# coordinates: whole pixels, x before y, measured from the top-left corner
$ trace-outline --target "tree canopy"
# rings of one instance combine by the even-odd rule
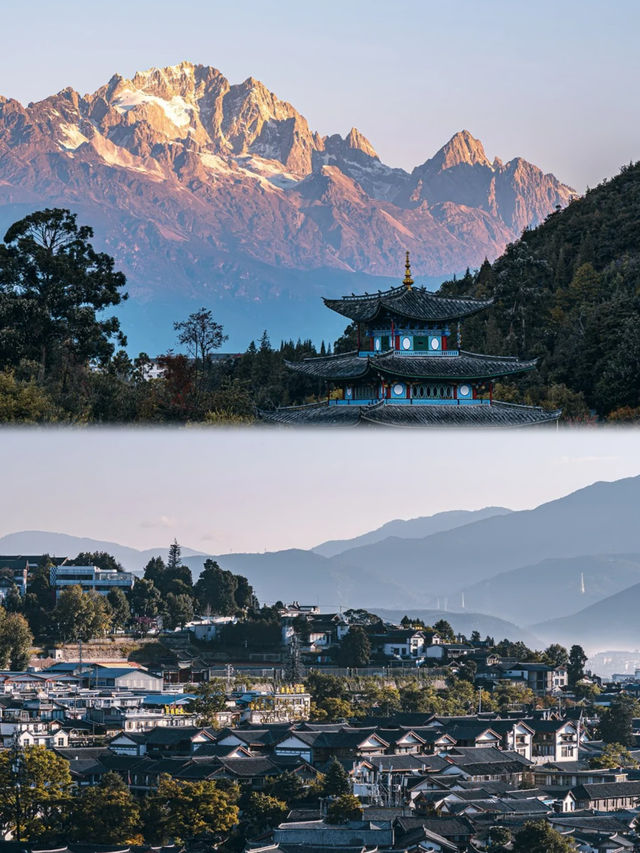
[[[36,362],[40,381],[52,370],[64,371],[71,364],[83,363],[91,359],[108,360],[114,351],[114,341],[125,344],[117,318],[102,316],[104,309],[117,305],[127,296],[123,292],[125,276],[114,270],[114,261],[109,255],[96,251],[90,241],[94,233],[89,226],[77,224],[77,215],[65,209],[54,208],[33,212],[8,228],[0,248],[0,362],[17,366],[22,360]]]
[[[513,846],[514,853],[570,853],[576,849],[572,840],[564,836],[544,820],[527,822],[515,835]]]
[[[490,308],[464,322],[464,348],[482,352],[540,358],[538,370],[517,380],[518,394],[528,402],[564,408],[564,416],[577,422],[591,419],[591,409],[615,422],[636,421],[640,418],[640,325],[640,242],[635,224],[640,214],[640,163],[635,163],[572,202],[566,209],[552,213],[538,228],[528,229],[492,264],[486,261],[478,271],[441,285],[441,294],[494,299]],[[503,385],[495,391],[504,399],[514,385]]]

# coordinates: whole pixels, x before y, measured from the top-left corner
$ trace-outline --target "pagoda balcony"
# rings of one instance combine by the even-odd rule
[[[371,350],[359,351],[357,356],[361,357],[387,355],[392,354],[404,357],[419,356],[431,356],[436,357],[459,356],[461,351],[452,349],[446,350],[393,350],[385,350],[384,352]]]
[[[487,399],[470,399],[466,400],[460,399],[436,398],[413,398],[409,399],[405,398],[387,399],[372,398],[372,399],[349,399],[329,400],[329,406],[364,406],[381,403],[396,406],[421,406],[425,405],[450,406],[491,405],[491,400]]]

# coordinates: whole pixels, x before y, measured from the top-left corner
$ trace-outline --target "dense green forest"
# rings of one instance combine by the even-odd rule
[[[218,351],[226,340],[223,327],[207,308],[174,320],[175,343],[186,355],[168,351],[153,362],[145,352],[131,359],[117,318],[105,314],[127,298],[125,277],[114,269],[114,259],[93,249],[91,228],[79,224],[71,211],[56,209],[37,212],[12,225],[0,246],[0,422],[160,422],[251,423],[258,410],[319,400],[326,392],[322,383],[288,371],[285,361],[355,348],[355,328],[348,328],[339,340],[318,350],[310,341],[287,341],[273,348],[266,332],[243,353],[221,357]],[[631,165],[524,234],[498,259],[441,286],[441,294],[493,298],[492,307],[464,323],[463,346],[466,350],[540,358],[539,369],[509,384],[498,384],[495,397],[563,409],[564,420],[584,422],[606,419],[615,422],[640,420],[640,164]]]
[[[503,385],[499,390],[503,399],[525,395],[528,402],[563,406],[568,417],[580,420],[598,417],[621,422],[640,419],[640,163],[623,168],[618,176],[599,185],[561,211],[553,212],[540,227],[527,231],[492,264],[485,262],[478,271],[442,285],[440,293],[494,298],[493,307],[465,323],[463,339],[464,349],[540,358],[538,371],[521,379],[517,391]]]

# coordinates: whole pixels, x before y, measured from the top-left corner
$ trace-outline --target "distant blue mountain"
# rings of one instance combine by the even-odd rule
[[[356,547],[373,544],[393,536],[406,539],[417,539],[429,536],[435,533],[450,530],[477,521],[495,516],[508,514],[511,510],[501,507],[489,507],[480,510],[472,511],[461,510],[441,512],[431,516],[415,518],[406,520],[400,519],[393,520],[372,531],[350,539],[327,541],[313,548],[314,552],[328,557],[335,556]]]

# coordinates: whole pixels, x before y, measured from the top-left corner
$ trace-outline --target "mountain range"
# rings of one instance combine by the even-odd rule
[[[411,539],[419,539],[440,532],[453,529],[467,523],[499,515],[505,515],[512,511],[502,507],[488,507],[481,510],[471,511],[462,510],[441,512],[430,516],[406,520],[402,519],[396,519],[386,523],[377,529],[348,540],[331,540],[320,544],[312,549],[314,553],[327,557],[334,556],[355,547],[372,544],[379,542],[389,537],[395,537]]]
[[[48,206],[68,206],[96,230],[96,245],[112,254],[129,279],[131,328],[158,325],[149,315],[162,310],[174,312],[193,303],[219,304],[220,319],[258,335],[265,325],[299,318],[298,328],[288,328],[289,336],[305,331],[304,306],[314,304],[319,315],[318,297],[367,286],[376,289],[399,277],[406,248],[411,251],[415,273],[432,282],[496,256],[527,227],[535,224],[576,196],[572,189],[522,158],[489,160],[480,141],[465,130],[455,134],[438,152],[410,171],[383,164],[370,142],[354,127],[345,135],[320,135],[292,105],[281,100],[254,77],[233,85],[214,67],[186,63],[139,73],[128,80],[117,74],[92,94],[82,95],[70,88],[28,106],[0,96],[0,228],[31,210]]]
[[[543,642],[578,642],[588,649],[640,647],[636,615],[640,599],[640,535],[636,520],[640,496],[640,476],[611,482],[599,482],[531,510],[511,511],[496,507],[470,512],[453,512],[405,521],[397,520],[354,539],[324,542],[309,550],[295,549],[264,553],[230,553],[213,557],[225,568],[248,577],[261,601],[292,600],[320,604],[324,610],[354,607],[399,614],[445,615],[460,631],[473,622],[480,632],[519,638],[539,638]],[[114,543],[29,531],[0,537],[0,553],[75,553],[88,550],[107,550],[126,566],[139,573],[152,554],[166,555],[167,548],[138,551]],[[195,577],[200,573],[206,555],[185,547],[183,557]]]

